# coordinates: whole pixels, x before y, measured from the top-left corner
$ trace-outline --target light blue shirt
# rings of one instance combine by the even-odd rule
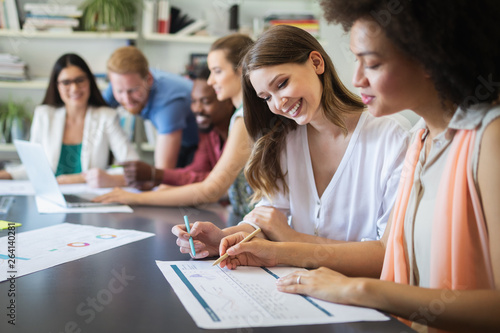
[[[190,108],[191,98],[192,82],[180,76],[157,70],[150,69],[154,79],[154,82],[150,91],[148,101],[140,114],[142,118],[150,120],[153,124],[159,134],[167,134],[182,129],[183,133],[182,138],[182,146],[189,147],[194,146],[198,144],[198,131],[196,119]],[[102,96],[110,106],[117,107],[119,104],[113,96],[111,83]]]

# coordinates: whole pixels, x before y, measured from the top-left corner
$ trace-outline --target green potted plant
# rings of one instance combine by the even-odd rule
[[[132,30],[134,26],[137,10],[141,2],[138,0],[85,0],[81,6],[83,13],[82,20],[84,29],[90,31],[119,31]]]
[[[16,139],[26,139],[31,124],[32,114],[26,110],[25,103],[16,103],[9,97],[8,103],[0,105],[0,143],[6,143],[11,142]]]

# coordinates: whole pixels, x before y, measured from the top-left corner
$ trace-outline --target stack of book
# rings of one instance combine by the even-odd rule
[[[22,29],[31,31],[35,30],[59,32],[71,32],[79,26],[79,19],[82,15],[82,11],[75,5],[69,5],[45,3],[27,3],[23,6],[26,13],[26,18]]]
[[[313,14],[309,13],[291,13],[281,12],[279,13],[271,13],[267,15],[264,19],[264,26],[268,27],[276,25],[289,25],[297,27],[302,29],[308,32],[315,37],[319,39],[319,32],[320,28],[319,21]]]
[[[23,81],[28,79],[27,66],[26,62],[22,61],[19,57],[11,54],[5,53],[0,53],[0,80],[5,81]]]

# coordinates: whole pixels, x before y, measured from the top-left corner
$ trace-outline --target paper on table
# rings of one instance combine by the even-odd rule
[[[155,261],[193,319],[199,327],[206,329],[223,329],[249,327],[282,326],[335,323],[359,321],[382,321],[390,319],[378,311],[371,309],[342,305],[326,302],[308,297],[279,292],[276,287],[276,279],[297,270],[295,267],[275,267],[271,268],[249,267],[239,267],[235,270],[222,269],[218,266],[212,267],[212,261],[173,261],[169,262]]]
[[[0,180],[0,195],[34,195],[34,189],[29,180]]]
[[[18,228],[15,243],[15,262],[10,258],[9,245],[7,236],[0,238],[0,281],[5,281],[12,275],[18,277],[101,252],[123,245],[153,236],[155,234],[133,230],[107,228],[65,223],[20,233]]]
[[[37,207],[39,213],[43,214],[58,213],[108,213],[115,212],[132,213],[133,211],[131,207],[127,205],[123,205],[109,206],[105,205],[101,206],[81,207],[74,207],[70,208],[66,207],[62,207],[40,197],[36,196],[35,199]]]

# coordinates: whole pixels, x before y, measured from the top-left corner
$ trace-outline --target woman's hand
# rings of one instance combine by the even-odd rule
[[[192,236],[197,259],[213,256],[217,256],[219,252],[219,245],[221,240],[225,235],[223,231],[212,223],[210,222],[195,222],[194,224],[190,225],[191,233],[187,233],[185,225],[181,224],[177,225],[172,228],[172,233],[178,237],[176,243],[180,248],[180,253],[191,253],[189,237]]]
[[[297,233],[288,225],[288,221],[286,215],[276,208],[269,206],[261,206],[254,209],[244,217],[244,221],[252,222],[259,226],[270,240],[277,241],[293,241],[293,235]]]
[[[120,188],[116,188],[110,192],[100,196],[95,197],[92,201],[96,202],[109,203],[134,204],[139,204],[137,198],[141,193],[132,193],[124,190]]]
[[[123,175],[112,175],[107,173],[106,171],[99,168],[94,168],[89,170],[83,174],[88,185],[93,188],[106,188],[118,186],[125,186],[125,181]]]
[[[12,175],[6,171],[4,170],[0,170],[0,179],[12,179]]]
[[[239,244],[248,234],[244,232],[238,232],[222,239],[220,243],[220,255],[224,255],[227,251],[229,257],[220,263],[221,268],[226,267],[230,269],[234,269],[238,266],[265,266],[269,267],[277,265],[277,250],[279,243],[266,240],[256,237],[245,243]]]
[[[319,269],[308,271],[297,271],[281,278],[277,282],[277,287],[279,291],[310,296],[327,301],[344,304],[354,304],[353,300],[357,298],[356,292],[361,289],[357,287],[358,283],[364,279],[357,279],[349,278],[337,272],[324,267],[317,268]]]
[[[83,173],[78,173],[80,174],[69,174],[61,175],[57,177],[57,182],[60,184],[69,184],[82,183],[86,183],[85,178]]]

